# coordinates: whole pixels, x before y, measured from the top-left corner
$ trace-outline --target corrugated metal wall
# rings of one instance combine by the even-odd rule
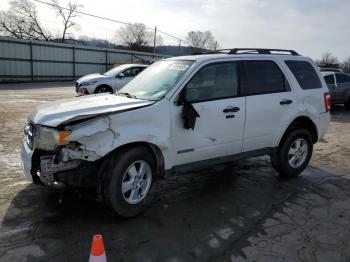
[[[104,72],[116,65],[127,63],[142,63],[142,59],[149,60],[153,59],[153,53],[139,52],[115,49],[98,48],[48,42],[23,40],[0,36],[0,82],[25,81],[48,81],[71,80],[90,73],[95,73]],[[160,59],[168,56],[156,54],[154,59]]]

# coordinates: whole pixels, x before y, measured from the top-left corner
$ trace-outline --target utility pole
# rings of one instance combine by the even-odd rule
[[[215,46],[214,50],[217,50],[217,41],[215,42]]]
[[[178,50],[178,55],[180,55],[180,49],[182,40],[179,41]]]
[[[156,38],[157,30],[157,26],[155,26],[154,33],[154,39],[153,54],[153,58],[155,58],[156,48]]]

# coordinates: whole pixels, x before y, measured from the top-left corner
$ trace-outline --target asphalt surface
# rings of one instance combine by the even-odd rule
[[[108,261],[294,261],[350,261],[350,155],[350,113],[339,107],[332,111],[332,123],[323,141],[316,145],[311,164],[299,178],[287,180],[280,179],[278,175],[271,167],[268,156],[235,162],[232,166],[222,166],[200,172],[175,176],[159,182],[154,204],[144,214],[132,219],[119,219],[94,200],[90,193],[68,190],[54,190],[30,184],[25,181],[20,164],[19,149],[28,113],[38,103],[74,96],[74,86],[69,83],[46,83],[37,88],[32,88],[35,84],[19,84],[0,86],[0,234],[0,261],[88,261],[91,239],[94,233],[103,233]]]

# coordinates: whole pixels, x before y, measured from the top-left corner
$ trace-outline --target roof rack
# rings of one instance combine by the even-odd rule
[[[207,51],[200,53],[196,53],[193,55],[206,54],[214,54],[225,53],[233,55],[240,54],[266,54],[283,55],[288,54],[296,56],[300,56],[299,55],[296,51],[292,50],[282,49],[276,49],[256,48],[234,48],[232,49],[223,49],[211,51]]]

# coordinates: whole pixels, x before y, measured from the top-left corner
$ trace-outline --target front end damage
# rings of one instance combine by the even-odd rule
[[[98,160],[93,162],[81,160],[75,160],[63,161],[61,158],[60,150],[56,153],[39,150],[34,150],[32,158],[32,165],[30,171],[31,179],[34,183],[50,187],[59,186],[61,183],[69,186],[83,188],[92,188],[97,186],[97,178],[101,161]]]
[[[149,101],[108,94],[101,94],[74,98],[47,103],[40,104],[32,111],[29,117],[29,124],[25,129],[25,138],[22,147],[21,156],[24,173],[28,180],[38,184],[50,186],[61,183],[78,187],[95,187],[97,183],[97,178],[102,159],[107,154],[112,151],[120,145],[119,136],[120,122],[118,126],[114,121],[124,115],[120,113],[147,107],[153,105],[154,101]],[[124,132],[124,136],[128,134]]]
[[[55,186],[61,184],[77,187],[83,187],[85,188],[96,187],[97,183],[97,178],[102,159],[107,152],[109,152],[115,148],[119,135],[111,126],[111,119],[109,115],[106,115],[95,118],[74,124],[66,124],[59,127],[62,130],[69,130],[70,134],[65,139],[67,145],[58,145],[52,150],[44,150],[36,147],[35,139],[40,139],[34,127],[32,134],[27,131],[24,143],[26,143],[25,147],[31,147],[32,151],[30,171],[31,176],[30,180],[37,184],[48,186]],[[24,158],[24,153],[22,148],[22,162]]]

